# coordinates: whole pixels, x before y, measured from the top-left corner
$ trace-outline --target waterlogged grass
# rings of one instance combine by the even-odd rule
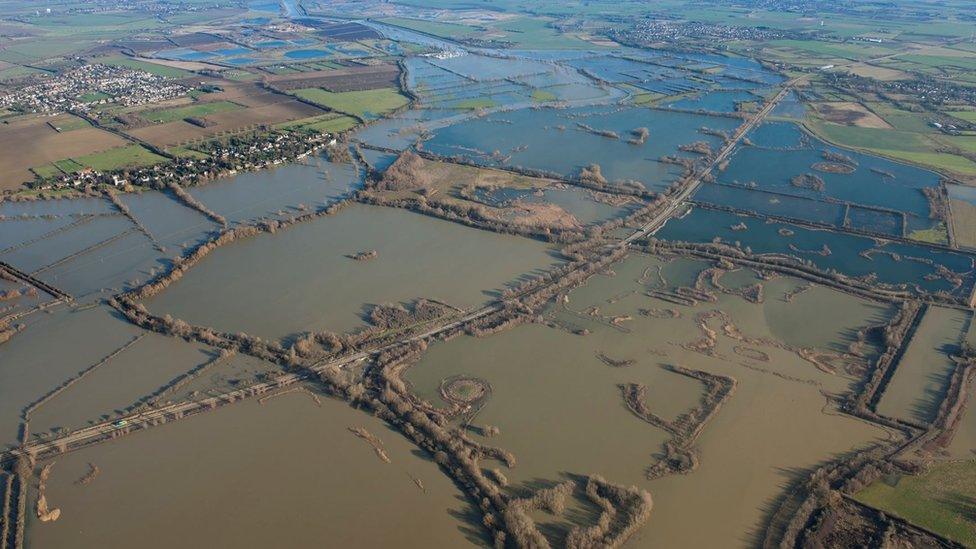
[[[318,88],[308,88],[296,90],[295,95],[306,100],[339,112],[365,118],[375,117],[394,110],[407,104],[409,100],[394,88],[384,88],[371,90],[344,92],[331,92]]]
[[[940,223],[940,224],[932,228],[923,230],[917,230],[908,234],[908,238],[919,241],[924,242],[940,244],[944,244],[948,242],[948,232],[946,226]]]
[[[171,122],[193,117],[203,117],[212,114],[241,109],[242,106],[229,101],[217,101],[213,102],[198,103],[182,107],[177,107],[144,113],[141,115],[145,118],[153,122],[162,123]]]
[[[545,102],[557,100],[557,96],[551,92],[547,90],[539,89],[535,89],[532,93],[532,100],[538,102]]]
[[[964,462],[947,463],[936,465],[928,472],[918,476],[903,476],[897,479],[884,479],[877,481],[856,495],[859,501],[929,529],[968,546],[976,546],[976,461],[969,460]]]

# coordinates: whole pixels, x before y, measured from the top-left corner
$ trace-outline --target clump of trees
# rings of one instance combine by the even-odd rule
[[[591,475],[587,481],[585,491],[587,498],[602,510],[596,525],[585,528],[576,526],[569,534],[566,541],[566,546],[573,549],[604,548],[614,548],[622,546],[649,518],[653,508],[653,501],[650,493],[635,486],[626,487],[608,482],[600,475]]]
[[[192,209],[196,210],[213,221],[222,226],[227,226],[227,219],[210,209],[175,182],[167,181],[166,186],[183,204]]]
[[[378,250],[370,250],[358,252],[349,256],[352,259],[359,261],[367,261],[378,257]]]
[[[529,512],[537,510],[544,510],[555,515],[561,515],[565,508],[565,500],[573,492],[574,486],[573,482],[568,481],[557,485],[536,491],[532,497],[514,499],[508,503],[503,516],[506,529],[512,540],[517,547],[528,547],[541,549],[551,547],[549,541],[537,527]]]
[[[418,155],[412,151],[406,150],[389,166],[376,186],[377,189],[391,191],[417,190],[428,188],[432,182],[432,176],[426,168],[425,161]]]
[[[631,131],[632,138],[628,140],[628,143],[634,145],[640,145],[644,144],[647,140],[650,133],[648,128],[644,127],[640,127]]]
[[[577,121],[577,126],[581,129],[588,132],[602,137],[606,137],[612,139],[618,139],[621,137],[616,132],[608,130],[603,130],[595,128],[583,123]]]
[[[825,183],[822,177],[815,174],[808,173],[795,176],[790,180],[793,187],[812,190],[819,192],[823,192],[825,189]]]
[[[342,140],[335,140],[329,143],[325,148],[325,153],[329,161],[336,164],[347,163],[353,163],[353,157],[350,151],[350,145],[347,139],[343,138]]]
[[[680,145],[678,149],[684,152],[689,152],[706,156],[711,156],[713,153],[711,146],[707,141],[696,141],[692,143]]]
[[[605,186],[608,182],[604,175],[602,173],[602,169],[600,165],[595,163],[592,163],[581,169],[579,177],[581,181],[598,184],[598,185]]]
[[[705,386],[705,392],[702,396],[698,405],[683,413],[673,420],[667,420],[653,413],[647,405],[647,388],[644,384],[629,383],[620,385],[625,404],[632,413],[641,419],[671,434],[672,438],[665,445],[665,456],[647,469],[647,478],[653,479],[672,474],[686,474],[696,469],[699,461],[697,452],[694,445],[707,423],[714,417],[725,402],[731,397],[737,385],[737,380],[729,376],[718,375],[699,370],[694,370],[675,365],[667,365],[666,370],[698,380]]]

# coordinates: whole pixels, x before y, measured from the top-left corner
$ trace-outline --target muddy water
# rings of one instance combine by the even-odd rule
[[[691,282],[704,264],[682,260],[666,264],[637,256],[613,267],[614,276],[598,276],[570,295],[570,302],[551,311],[550,316],[575,328],[586,327],[591,335],[581,336],[533,324],[481,340],[462,338],[434,346],[407,375],[418,393],[438,404],[437,386],[442,378],[462,373],[482,377],[493,385],[492,397],[474,421],[475,425],[497,425],[502,432],[487,441],[514,452],[519,464],[504,473],[518,490],[560,480],[567,474],[601,473],[611,481],[642,486],[652,492],[656,506],[650,522],[629,545],[635,547],[747,546],[753,543],[753,533],[761,526],[766,508],[782,491],[794,473],[885,436],[881,430],[831,411],[821,391],[842,392],[850,389],[852,380],[820,371],[791,352],[768,346],[759,349],[769,355],[769,362],[744,358],[734,349],[739,343],[721,335],[714,358],[687,351],[678,345],[700,337],[693,315],[716,308],[727,312],[747,336],[776,338],[768,317],[792,316],[772,300],[799,282],[781,278],[768,283],[768,302],[753,305],[734,295],[693,307],[678,306],[645,296],[642,291],[657,284],[657,275],[647,275],[659,265],[670,284]],[[702,387],[698,382],[661,369],[667,363],[736,377],[740,385],[699,440],[702,467],[691,475],[645,481],[643,469],[659,457],[666,435],[627,412],[615,384],[627,382],[647,384],[649,409],[665,417],[673,417],[697,403]],[[848,305],[832,309],[804,309],[797,306],[792,314],[805,317],[809,323],[835,326],[832,337],[825,328],[814,337],[826,351],[842,346],[847,323],[876,321],[879,312],[873,304],[842,295]],[[678,309],[681,319],[663,319],[640,316],[639,308]],[[599,359],[598,352],[617,360],[635,360],[629,367],[612,368]],[[608,320],[612,316],[631,316],[614,327]]]
[[[293,208],[303,205],[312,208],[320,208],[333,202],[353,189],[358,185],[359,175],[354,167],[348,164],[335,165],[320,157],[313,157],[304,162],[290,164],[270,169],[241,174],[234,177],[223,178],[208,184],[191,188],[190,194],[211,209],[233,223],[240,223],[268,217],[279,217],[279,212],[292,212]]]
[[[475,307],[489,300],[497,290],[533,270],[547,267],[556,261],[550,248],[540,242],[477,230],[401,210],[354,205],[333,217],[322,218],[276,233],[234,243],[216,251],[173,286],[147,304],[151,310],[227,331],[244,331],[264,337],[277,337],[300,331],[328,329],[341,332],[363,325],[362,317],[369,304],[407,301],[422,297],[440,299],[458,307]],[[379,256],[369,261],[356,261],[346,256],[375,249]]]
[[[16,439],[21,410],[85,368],[97,362],[138,334],[140,330],[115,317],[112,310],[102,307],[76,312],[60,307],[55,312],[34,314],[26,320],[28,328],[0,346],[0,445],[13,444]]]
[[[152,334],[148,334],[97,368],[77,383],[37,409],[31,417],[31,433],[39,434],[63,428],[73,430],[123,414],[141,398],[149,395],[176,377],[213,358],[217,353],[203,345],[189,343],[170,337]]]
[[[466,536],[472,526],[462,519],[471,511],[459,490],[405,439],[371,416],[324,397],[319,408],[307,394],[289,394],[261,403],[249,401],[58,458],[46,491],[48,502],[63,511],[57,523],[40,523],[31,517],[28,524],[28,547],[167,548],[190,544],[200,547],[239,547],[243,548],[290,547],[460,547],[472,545]],[[392,463],[381,462],[368,444],[347,431],[347,427],[364,427],[380,438]],[[89,485],[75,484],[88,470],[88,462],[97,465],[101,474]],[[422,491],[412,479],[422,482]]]
[[[959,310],[931,307],[926,312],[883,395],[877,409],[879,413],[919,423],[928,423],[934,419],[949,383],[949,377],[955,366],[949,355],[958,354],[964,331],[968,326],[968,313]]]

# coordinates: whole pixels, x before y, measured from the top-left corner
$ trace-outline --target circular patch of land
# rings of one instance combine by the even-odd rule
[[[760,350],[743,346],[736,346],[732,349],[736,354],[755,361],[765,362],[769,362],[770,358],[768,354]]]
[[[482,379],[470,376],[460,375],[442,379],[439,389],[441,397],[447,402],[462,406],[474,404],[486,398],[491,393],[491,387],[489,383]]]
[[[812,165],[812,169],[824,173],[849,174],[855,172],[855,167],[845,164],[830,162],[819,162]]]

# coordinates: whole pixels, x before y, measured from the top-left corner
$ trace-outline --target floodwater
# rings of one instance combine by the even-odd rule
[[[284,217],[294,213],[296,208],[302,205],[313,209],[326,206],[345,196],[359,186],[359,175],[355,166],[348,164],[333,164],[319,156],[303,162],[290,164],[260,171],[243,173],[189,189],[190,194],[211,209],[233,223],[244,223],[258,219]]]
[[[590,164],[599,164],[606,179],[613,181],[631,180],[640,182],[650,189],[659,190],[668,186],[681,172],[679,167],[659,162],[666,155],[689,156],[677,147],[699,141],[707,142],[714,151],[721,147],[721,138],[699,132],[702,127],[729,132],[739,124],[738,119],[638,108],[585,107],[574,109],[536,109],[502,113],[469,120],[447,127],[433,130],[434,136],[424,143],[424,150],[447,157],[457,156],[486,165],[529,168],[571,177],[577,176],[582,168]],[[649,129],[649,136],[643,145],[628,144],[633,131],[643,127]],[[584,125],[599,131],[614,132],[619,138],[598,135]],[[500,163],[496,150],[506,159]]]
[[[770,504],[802,470],[885,436],[881,430],[831,411],[822,393],[850,390],[853,380],[844,375],[825,373],[787,350],[762,346],[770,361],[745,358],[733,349],[739,343],[720,335],[716,356],[708,357],[679,347],[698,338],[695,314],[717,308],[728,313],[745,335],[777,339],[777,322],[823,326],[807,336],[793,336],[827,352],[846,347],[849,325],[876,323],[884,313],[874,304],[845,295],[829,296],[835,307],[806,309],[802,305],[784,306],[777,302],[800,282],[780,277],[766,283],[766,302],[753,305],[736,296],[721,296],[718,303],[705,303],[694,307],[678,306],[643,295],[645,289],[659,286],[656,267],[669,286],[689,284],[706,264],[684,260],[668,263],[638,255],[614,266],[614,276],[597,276],[569,295],[569,303],[552,308],[549,317],[572,328],[587,328],[591,333],[583,337],[558,329],[532,324],[482,339],[464,337],[432,346],[406,376],[418,394],[441,406],[438,387],[444,377],[463,374],[482,378],[492,385],[491,397],[472,422],[477,427],[496,425],[501,433],[484,441],[514,452],[518,465],[504,471],[516,493],[577,475],[599,473],[612,482],[637,485],[650,491],[656,503],[650,521],[627,546],[638,547],[750,546]],[[645,481],[644,470],[658,458],[667,435],[632,415],[623,404],[617,383],[647,384],[649,409],[669,419],[697,404],[702,384],[662,369],[667,363],[732,376],[738,380],[738,388],[700,438],[701,468],[688,475]],[[649,318],[638,313],[641,308],[676,308],[682,315],[676,319]],[[547,532],[566,532],[571,519],[546,516]],[[612,367],[600,360],[600,354],[617,361],[634,360],[630,366]],[[722,283],[730,287],[749,278],[735,273]],[[572,506],[577,516],[586,516],[586,506],[576,501]],[[607,317],[631,316],[615,326]],[[820,287],[814,298],[837,292]]]
[[[938,187],[939,175],[933,172],[881,158],[831,146],[812,136],[805,134],[798,125],[782,122],[765,123],[749,134],[753,146],[741,146],[733,155],[727,167],[718,177],[718,182],[730,185],[744,185],[761,190],[824,201],[838,201],[904,212],[914,217],[913,229],[929,228],[934,222],[928,221],[929,205],[921,189]],[[816,174],[823,182],[823,190],[796,187],[791,181],[794,177],[809,173]],[[824,157],[825,151],[846,157],[844,171],[850,173],[835,173],[818,170],[825,162],[837,164],[835,160]]]
[[[810,229],[784,223],[767,222],[760,218],[695,207],[689,214],[677,219],[672,219],[655,234],[659,239],[692,242],[711,242],[717,237],[727,244],[738,244],[757,254],[795,255],[811,262],[822,270],[834,269],[849,276],[860,277],[876,273],[879,282],[909,288],[918,287],[927,291],[944,290],[958,296],[967,296],[973,284],[973,256],[929,247],[892,242],[880,243],[871,238],[851,234]],[[924,277],[936,273],[940,264],[959,275],[963,283],[958,288],[941,277],[930,279]],[[829,253],[823,250],[825,244]]]
[[[928,308],[883,394],[877,408],[878,413],[926,425],[935,418],[948,385],[955,364],[950,357],[959,353],[964,333],[969,325],[969,312],[932,306]]]
[[[28,515],[28,547],[110,548],[115,547],[171,548],[191,541],[194,546],[260,548],[287,545],[291,547],[334,546],[462,547],[472,545],[469,503],[437,466],[401,436],[370,415],[323,396],[318,406],[308,394],[293,393],[268,400],[264,405],[254,399],[58,458],[45,491],[49,504],[63,511],[57,522],[41,523]],[[367,443],[346,430],[350,427],[364,427],[380,438],[391,463],[382,462]],[[75,482],[89,471],[90,462],[101,472],[89,486]]]
[[[546,268],[558,261],[550,247],[541,242],[483,231],[397,209],[355,205],[334,216],[322,218],[281,231],[234,243],[216,250],[178,282],[147,303],[150,310],[225,331],[242,331],[263,337],[279,337],[298,332],[320,330],[347,331],[364,325],[362,317],[370,304],[394,303],[434,297],[461,308],[477,307],[494,297],[497,291],[531,271]],[[347,256],[375,249],[379,256],[369,261],[356,261]]]
[[[53,312],[35,314],[27,319],[28,328],[0,346],[0,438],[0,445],[13,444],[16,440],[22,409],[109,354],[139,334],[141,330],[116,317],[114,311],[102,306],[76,312],[61,306]]]

